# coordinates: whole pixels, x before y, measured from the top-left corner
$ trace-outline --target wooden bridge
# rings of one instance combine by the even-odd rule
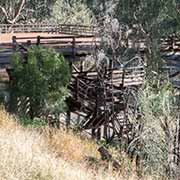
[[[34,36],[30,35],[32,36],[12,36],[12,42],[0,43],[0,67],[7,67],[10,65],[11,57],[14,51],[15,52],[26,52],[28,47],[34,45],[53,48],[58,52],[62,54],[71,61],[80,60],[81,58],[91,54],[94,52],[96,47],[99,43],[95,38],[93,35],[85,35],[87,36],[81,35],[54,35]]]
[[[0,66],[5,68],[9,67],[10,62],[10,58],[13,52],[26,53],[27,47],[34,45],[54,48],[56,51],[61,53],[72,62],[73,71],[72,74],[72,79],[69,86],[70,96],[67,100],[70,112],[72,112],[80,117],[80,122],[82,129],[92,129],[93,133],[93,137],[96,134],[100,127],[104,127],[104,136],[108,137],[114,133],[120,137],[122,134],[123,130],[128,129],[131,124],[130,123],[126,115],[125,111],[132,108],[127,107],[128,101],[134,98],[134,96],[128,92],[129,87],[134,86],[138,87],[143,83],[144,75],[144,69],[143,64],[136,64],[136,67],[132,67],[126,66],[125,68],[115,69],[110,69],[105,72],[98,72],[94,65],[89,66],[86,69],[83,61],[87,55],[91,55],[95,53],[96,49],[99,45],[98,38],[95,37],[95,28],[93,28],[82,26],[77,27],[68,25],[48,26],[17,25],[12,27],[2,25],[1,30],[2,34],[0,36],[1,40],[0,45]],[[74,62],[78,60],[81,60],[79,66]],[[112,131],[109,135],[105,129]],[[125,93],[128,98],[125,101]],[[104,80],[99,77],[103,75]],[[9,38],[2,37],[9,35]],[[102,82],[106,83],[102,86]]]
[[[131,120],[133,119],[137,120],[139,117],[139,113],[136,96],[139,88],[144,82],[145,73],[143,61],[137,57],[130,61],[123,64],[117,68],[112,69],[110,68],[105,70],[100,66],[98,70],[92,64],[86,68],[83,61],[87,55],[91,55],[95,53],[97,48],[100,44],[99,40],[95,36],[96,28],[94,27],[67,25],[20,25],[11,26],[0,25],[1,32],[0,37],[0,67],[9,67],[10,62],[10,58],[13,52],[26,53],[27,47],[34,45],[54,48],[56,51],[61,53],[72,62],[72,78],[69,86],[70,96],[67,100],[70,112],[69,113],[73,112],[77,116],[82,129],[92,129],[92,135],[100,137],[102,134],[106,139],[116,136],[120,138],[123,136],[127,137],[131,136],[132,124]],[[179,60],[173,59],[173,55],[167,55],[167,52],[173,52],[177,54],[179,50],[180,45],[176,39],[176,43],[170,39],[163,39],[161,48],[164,58],[166,58],[168,68],[174,68],[175,74],[179,71],[178,66]],[[140,51],[144,51],[145,48],[142,41],[140,49]],[[80,59],[78,67],[75,62]]]
[[[56,25],[38,24],[27,24],[23,25],[19,24],[13,25],[7,25],[1,24],[0,27],[0,68],[9,66],[11,60],[11,56],[14,51],[19,52],[25,51],[28,46],[35,45],[41,45],[41,46],[54,48],[57,52],[61,53],[70,60],[76,60],[89,54],[92,54],[98,43],[98,41],[95,37],[96,27],[69,25],[60,24]]]

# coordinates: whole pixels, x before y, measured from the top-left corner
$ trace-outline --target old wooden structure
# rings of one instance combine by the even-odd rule
[[[138,118],[137,93],[138,88],[143,84],[145,75],[144,67],[142,61],[141,63],[138,58],[133,60],[136,61],[136,65],[131,64],[131,62],[127,63],[124,67],[115,69],[107,69],[104,73],[102,78],[102,72],[94,71],[83,71],[83,68],[79,71],[73,72],[72,79],[69,88],[71,91],[71,96],[69,100],[71,105],[70,110],[75,113],[82,118],[81,125],[82,129],[92,129],[92,135],[101,138],[102,136],[107,139],[110,139],[115,136],[122,137],[122,135],[127,135],[132,129],[132,121]]]
[[[89,66],[85,68],[85,58],[87,55],[91,55],[95,52],[99,42],[91,35],[87,36],[71,36],[49,36],[43,37],[44,36],[31,37],[17,37],[13,36],[12,41],[13,51],[14,51],[26,54],[28,46],[34,45],[54,48],[58,52],[62,53],[69,61],[72,68],[72,78],[69,86],[70,96],[67,100],[67,103],[69,107],[69,114],[73,115],[66,122],[66,126],[69,127],[71,122],[71,118],[74,119],[76,115],[81,130],[92,130],[92,136],[99,138],[103,137],[107,139],[113,138],[114,136],[120,137],[124,135],[128,136],[132,129],[132,118],[138,118],[138,110],[136,98],[136,94],[138,89],[144,82],[145,73],[143,63],[141,58],[137,57],[130,61],[123,64],[119,67],[113,69],[109,68],[104,73],[101,65],[97,70],[95,67],[95,61],[90,62]]]
[[[66,125],[68,127],[70,126],[71,120],[76,118],[76,122],[81,130],[86,131],[92,130],[92,137],[103,138],[110,140],[115,137],[121,138],[125,136],[126,140],[132,136],[134,125],[140,116],[137,100],[137,92],[144,82],[145,74],[144,63],[142,59],[138,56],[127,62],[121,64],[115,68],[108,68],[104,69],[101,65],[96,68],[96,63],[92,60],[88,66],[86,64],[86,56],[95,54],[96,49],[99,45],[99,39],[94,35],[95,31],[95,27],[91,28],[84,26],[78,26],[62,25],[54,26],[18,25],[13,27],[1,25],[0,28],[2,33],[6,33],[10,31],[17,32],[48,32],[48,35],[28,36],[13,36],[11,42],[0,43],[0,66],[2,67],[9,68],[11,55],[14,51],[25,54],[27,51],[27,47],[34,45],[54,48],[58,52],[62,53],[69,61],[72,68],[72,78],[69,86],[70,94],[69,98],[66,100],[69,107],[69,111],[67,116]],[[179,52],[179,44],[175,41],[171,39],[162,39],[162,52],[178,49]],[[179,73],[179,69],[173,66],[173,60],[168,61],[167,55],[166,54],[168,68],[174,68],[174,72],[170,76],[175,76]],[[143,51],[144,47],[140,47],[141,51]]]

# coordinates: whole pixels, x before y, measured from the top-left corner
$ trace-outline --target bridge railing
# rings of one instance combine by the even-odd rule
[[[19,33],[37,32],[58,33],[72,34],[83,35],[90,35],[95,34],[96,30],[96,27],[94,26],[77,25],[67,24],[16,24],[12,25],[6,24],[0,24],[0,33],[12,33],[10,32]]]
[[[95,35],[71,35],[59,36],[55,35],[57,36],[35,36],[31,37],[25,36],[18,37],[14,36],[12,38],[12,47],[15,51],[19,49],[27,51],[27,47],[34,45],[46,47],[50,47],[55,49],[59,52],[63,52],[64,56],[65,55],[71,56],[71,59],[74,60],[76,59],[76,55],[79,54],[91,54],[95,49],[97,45],[98,47],[99,42],[100,41],[93,36]]]

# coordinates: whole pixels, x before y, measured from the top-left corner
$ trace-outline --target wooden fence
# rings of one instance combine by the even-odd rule
[[[84,56],[88,54],[92,54],[92,53],[97,45],[99,44],[99,41],[92,35],[75,35],[77,36],[71,35],[67,35],[65,36],[41,36],[29,37],[25,36],[19,37],[13,36],[12,41],[14,51],[15,50],[17,50],[20,46],[20,48],[25,50],[26,47],[33,45],[39,45],[45,47],[49,47],[53,48],[58,52],[62,53],[64,55],[69,55],[73,57],[73,59],[76,59],[76,55],[82,55]]]
[[[27,33],[38,32],[55,33],[76,34],[74,35],[90,35],[95,34],[96,30],[96,27],[94,26],[77,25],[65,24],[16,24],[12,25],[6,24],[0,24],[0,33],[12,33],[10,32],[17,33]]]

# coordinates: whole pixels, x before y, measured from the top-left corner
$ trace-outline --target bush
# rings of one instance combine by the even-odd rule
[[[79,0],[72,0],[69,2],[70,1],[57,0],[53,7],[52,12],[52,20],[50,21],[54,21],[57,23],[64,24],[62,23],[71,24],[90,25],[92,20],[92,14],[91,12],[86,5]]]
[[[43,111],[51,111],[55,109],[59,111],[63,111],[65,107],[65,103],[64,101],[67,94],[67,86],[70,79],[70,71],[68,63],[65,60],[62,55],[58,54],[52,49],[34,46],[28,49],[27,58],[23,58],[22,56],[17,53],[13,55],[12,62],[12,70],[11,74],[13,78],[11,85],[11,94],[13,106],[15,107],[15,110],[17,110],[17,99],[24,102],[20,103],[25,107],[21,113],[25,113],[29,112],[31,119],[37,116]]]
[[[155,80],[156,82],[147,83],[143,89],[139,93],[140,104],[142,115],[141,119],[137,122],[139,126],[137,130],[136,135],[132,141],[129,146],[129,151],[139,156],[141,160],[141,165],[144,169],[145,173],[149,173],[164,176],[173,176],[177,174],[176,169],[176,161],[179,162],[176,152],[178,151],[177,142],[175,141],[179,141],[179,137],[177,137],[177,132],[179,131],[178,124],[179,120],[177,117],[178,112],[175,111],[176,104],[176,100],[174,94],[174,90],[169,82],[164,82]]]

